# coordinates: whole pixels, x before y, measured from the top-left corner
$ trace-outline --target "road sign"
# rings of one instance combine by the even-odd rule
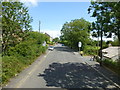
[[[81,47],[82,43],[80,41],[78,44],[78,47]]]
[[[44,41],[43,46],[46,46],[46,41]]]

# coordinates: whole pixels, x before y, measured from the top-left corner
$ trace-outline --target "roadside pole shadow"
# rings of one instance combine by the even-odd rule
[[[107,81],[107,80],[97,73],[92,69],[90,68],[92,67],[85,65],[87,64],[79,63],[63,63],[65,64],[57,63],[53,63],[48,66],[50,67],[44,70],[44,74],[39,74],[38,77],[43,77],[46,82],[46,86],[52,86],[56,87],[65,88],[69,90],[71,90],[71,88],[83,88],[81,89],[85,88],[89,89],[93,88],[98,90],[99,88],[106,89],[108,85],[113,85]],[[115,88],[114,86],[113,88]]]

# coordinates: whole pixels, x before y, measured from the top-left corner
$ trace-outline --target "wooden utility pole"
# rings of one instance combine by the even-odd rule
[[[40,32],[40,26],[41,22],[39,20],[39,34]]]

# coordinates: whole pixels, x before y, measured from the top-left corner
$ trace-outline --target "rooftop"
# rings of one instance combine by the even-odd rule
[[[116,46],[117,47],[109,47],[105,49],[104,49],[101,51],[105,54],[102,54],[107,57],[112,58],[112,57],[120,55],[120,47]]]

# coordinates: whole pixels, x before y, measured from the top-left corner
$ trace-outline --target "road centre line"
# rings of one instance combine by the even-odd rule
[[[42,58],[38,64],[34,66],[34,68],[25,76],[27,77],[21,78],[23,79],[19,81],[15,88],[18,88],[29,78],[36,69],[45,59],[50,52],[48,51],[46,55]],[[45,56],[46,56],[46,57],[45,58]]]
[[[84,62],[96,71],[106,79],[116,86],[116,87],[120,89],[120,85],[119,85],[108,78],[98,70],[96,69],[86,62]]]

